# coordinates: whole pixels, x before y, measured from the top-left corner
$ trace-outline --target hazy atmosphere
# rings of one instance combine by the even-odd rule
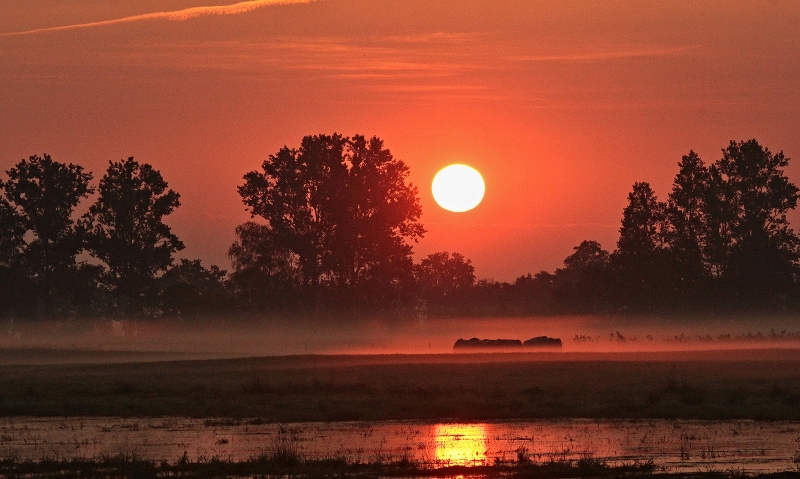
[[[225,253],[234,239],[234,228],[249,218],[235,190],[243,176],[284,145],[296,146],[304,135],[327,133],[376,135],[410,167],[410,181],[418,187],[427,234],[415,247],[416,258],[438,251],[457,251],[473,261],[477,277],[509,282],[520,275],[554,269],[581,240],[594,239],[610,251],[616,242],[625,196],[634,181],[649,181],[661,198],[666,197],[679,159],[693,149],[707,162],[715,161],[729,141],[755,138],[775,152],[798,158],[800,57],[796,55],[800,6],[790,1],[715,2],[520,2],[444,1],[375,2],[340,0],[305,2],[248,2],[248,8],[192,9],[221,2],[174,1],[106,2],[102,3],[5,1],[0,33],[0,171],[31,155],[48,153],[57,161],[79,163],[99,178],[108,162],[131,157],[154,166],[181,196],[181,205],[167,221],[187,246],[181,255],[230,268]],[[434,172],[454,161],[470,164],[483,174],[488,188],[482,205],[458,216],[437,207],[429,190]],[[792,162],[786,172],[796,182],[800,168]]]
[[[0,18],[0,478],[233,478],[280,477],[528,479],[593,478],[792,479],[800,474],[800,121],[800,2],[785,0],[720,1],[248,0],[81,1],[3,0]]]

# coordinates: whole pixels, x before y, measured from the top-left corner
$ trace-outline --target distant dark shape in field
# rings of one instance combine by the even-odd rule
[[[484,339],[472,338],[468,340],[462,339],[457,340],[453,348],[454,350],[467,349],[512,349],[535,348],[560,349],[562,346],[562,341],[558,338],[551,338],[547,336],[538,336],[530,339],[524,342],[514,339]]]
[[[522,341],[514,339],[485,339],[481,340],[477,338],[472,338],[468,340],[458,339],[454,345],[454,349],[482,349],[489,348],[487,349],[502,348],[522,348]]]
[[[524,341],[523,346],[527,347],[540,348],[554,348],[558,349],[562,348],[562,341],[558,338],[551,338],[547,336],[538,336],[540,337],[535,337],[528,340]]]

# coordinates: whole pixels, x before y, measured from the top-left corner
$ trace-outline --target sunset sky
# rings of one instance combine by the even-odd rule
[[[130,157],[154,165],[181,196],[182,205],[167,221],[187,246],[181,255],[231,268],[225,254],[237,225],[249,219],[236,189],[245,174],[283,146],[297,147],[303,135],[334,132],[380,136],[393,154],[411,166],[411,181],[419,187],[427,236],[415,246],[416,258],[438,251],[460,252],[474,262],[477,277],[509,281],[523,274],[555,269],[581,240],[596,239],[609,251],[615,248],[622,211],[633,181],[650,181],[661,199],[666,199],[681,156],[694,148],[707,163],[716,160],[729,141],[753,139],[794,159],[787,173],[796,184],[800,179],[800,1],[606,1],[382,1],[350,0],[226,2],[222,0],[94,1],[4,0],[0,20],[0,168],[4,173],[22,158],[47,152],[57,161],[78,163],[95,173],[95,185],[110,161]],[[484,202],[471,212],[453,213],[436,206],[429,187],[437,170],[451,163],[466,163],[481,171],[487,184]],[[800,214],[792,215],[793,226],[800,229]]]

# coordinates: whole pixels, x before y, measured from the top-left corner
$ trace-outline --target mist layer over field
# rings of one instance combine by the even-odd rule
[[[141,360],[145,358],[132,353],[160,353],[149,357],[156,359],[300,355],[309,354],[432,354],[451,353],[454,342],[459,338],[518,339],[523,340],[542,335],[561,338],[563,343],[562,353],[579,352],[643,352],[733,349],[800,348],[800,318],[787,316],[691,317],[668,318],[660,317],[564,316],[550,317],[444,318],[356,318],[319,315],[315,317],[269,317],[139,320],[50,321],[25,323],[5,320],[0,335],[0,349],[20,351],[35,349],[105,352],[112,351],[127,352],[129,357],[117,360]],[[7,353],[0,360],[7,363],[16,361]]]

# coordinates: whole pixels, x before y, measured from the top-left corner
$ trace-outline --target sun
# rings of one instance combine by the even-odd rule
[[[482,201],[485,191],[485,185],[482,177],[478,171],[469,166],[461,164],[452,164],[442,169],[435,175],[432,185],[432,192],[435,200],[442,208],[454,212],[463,212],[473,209]]]

